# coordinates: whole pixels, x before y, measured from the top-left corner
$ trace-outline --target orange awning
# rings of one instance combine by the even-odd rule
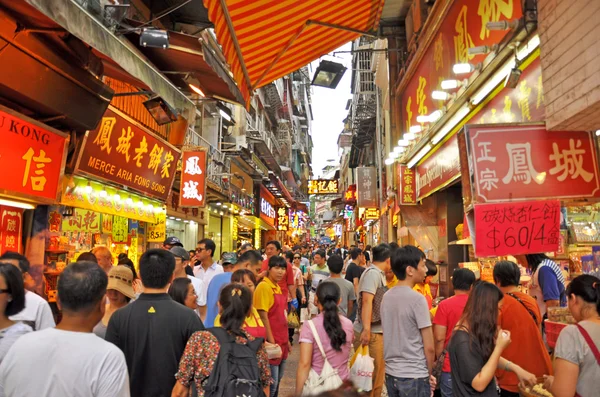
[[[330,52],[368,32],[372,31],[378,26],[384,0],[203,0],[209,12],[209,19],[214,23],[216,35],[236,81],[247,103],[253,91],[302,67],[321,56]]]

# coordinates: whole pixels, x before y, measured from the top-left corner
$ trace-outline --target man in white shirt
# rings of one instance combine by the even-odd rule
[[[200,279],[196,277],[187,275],[185,269],[190,259],[189,252],[183,248],[178,246],[174,246],[169,250],[175,257],[175,269],[173,275],[173,279],[180,278],[189,278],[196,293],[197,297],[197,303],[199,307],[199,313],[201,318],[204,319],[206,314],[207,294],[207,285]]]
[[[125,358],[119,348],[92,333],[94,326],[102,319],[105,309],[105,297],[108,279],[106,274],[96,263],[84,261],[70,264],[62,273],[58,283],[58,297],[64,317],[58,326],[24,335],[16,341],[0,365],[0,397],[72,396],[111,397],[130,397],[129,380]]]
[[[26,290],[25,295],[25,308],[17,314],[9,317],[10,320],[23,322],[31,327],[34,331],[38,331],[47,328],[56,326],[51,309],[47,301],[32,291]],[[16,252],[9,252],[3,254],[0,258],[0,262],[10,264],[20,269],[24,280],[31,279],[31,277],[28,273],[30,268],[30,262],[26,257]]]
[[[212,239],[203,239],[198,242],[196,252],[196,263],[200,263],[194,267],[194,276],[202,280],[205,286],[210,285],[210,282],[214,276],[224,272],[223,267],[216,262],[213,258],[216,249],[216,245]]]

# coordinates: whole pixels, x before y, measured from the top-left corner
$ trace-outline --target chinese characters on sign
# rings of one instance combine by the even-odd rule
[[[347,190],[344,197],[344,201],[349,204],[353,204],[356,203],[357,197],[356,185],[350,185]]]
[[[274,227],[276,226],[276,217],[277,215],[275,209],[275,200],[271,193],[262,185],[260,185],[260,198],[258,204],[258,209],[260,216],[260,218],[270,225]]]
[[[148,222],[147,226],[147,242],[164,242],[166,235],[166,213],[167,212],[163,211],[158,214],[157,218],[157,222],[153,224]]]
[[[97,176],[115,183],[129,187],[166,202],[175,174],[179,153],[177,149],[166,142],[156,137],[146,129],[130,121],[115,108],[109,107],[96,130],[89,131],[77,163],[77,171]]]
[[[399,172],[398,177],[399,175],[399,201],[398,199],[400,205],[413,205],[417,204],[416,193],[416,181],[415,172],[411,169],[406,166],[402,165],[398,165]]]
[[[22,239],[22,221],[23,211],[22,209],[6,206],[0,206],[0,255],[4,254],[7,251],[13,251],[22,253],[21,241]]]
[[[456,134],[446,142],[431,156],[418,166],[416,170],[416,180],[417,200],[420,200],[436,191],[440,188],[446,185],[460,176],[460,160],[458,144]]]
[[[378,207],[377,192],[377,184],[376,169],[373,167],[356,167],[357,177],[357,205],[360,207]]]
[[[365,220],[378,220],[380,216],[380,212],[379,208],[365,208],[364,213]]]
[[[206,177],[207,155],[206,151],[184,151],[182,155],[181,190],[179,198],[179,205],[182,207],[203,207],[205,203]]]
[[[475,222],[475,253],[477,257],[482,257],[527,254],[545,252],[553,252],[558,250],[560,239],[560,200],[546,200],[491,204],[475,204],[474,208]]]
[[[269,218],[275,219],[275,211],[272,205],[268,201],[263,198],[262,197],[260,203],[261,209],[261,213],[265,215]]]
[[[97,212],[79,208],[75,208],[72,216],[63,217],[62,222],[62,231],[65,232],[69,231],[78,232],[100,232],[101,222],[101,214]]]
[[[288,231],[290,225],[290,221],[287,208],[285,207],[278,207],[277,210],[277,217],[276,222],[278,231]]]
[[[582,132],[546,131],[543,126],[473,126],[466,127],[469,152],[469,164],[472,171],[474,201],[479,202],[496,202],[514,200],[549,198],[571,198],[600,197],[600,184],[595,142],[592,132]]]
[[[128,219],[123,217],[117,216],[113,216],[112,235],[112,241],[116,243],[123,243],[128,241],[128,225],[129,227]]]
[[[338,194],[338,180],[308,180],[308,194]]]

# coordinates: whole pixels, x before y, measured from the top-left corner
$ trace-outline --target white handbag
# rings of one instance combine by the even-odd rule
[[[315,395],[319,393],[337,389],[344,383],[338,374],[337,370],[330,365],[327,359],[318,334],[312,320],[309,320],[308,324],[323,358],[324,362],[323,368],[320,375],[313,369],[311,368],[308,378],[304,385],[302,395],[305,396]]]

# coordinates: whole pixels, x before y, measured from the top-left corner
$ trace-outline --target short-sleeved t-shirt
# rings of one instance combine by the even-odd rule
[[[365,268],[362,267],[353,262],[351,262],[348,266],[346,270],[346,272],[345,279],[353,283],[355,278],[359,279],[360,281],[360,278],[365,269]]]
[[[354,285],[350,282],[342,278],[333,278],[329,278],[324,280],[323,282],[331,282],[336,284],[340,288],[341,296],[341,302],[339,306],[338,306],[341,314],[347,317],[348,315],[348,301],[356,301],[356,296],[354,288]]]
[[[358,290],[360,295],[364,292],[375,295],[378,287],[385,286],[385,273],[374,265],[372,265],[368,268],[373,270],[366,271],[360,278]],[[357,314],[354,324],[354,331],[360,333],[363,331],[362,317]],[[371,324],[371,333],[375,333],[379,334],[383,333],[381,322],[380,324]],[[361,298],[357,297],[357,302]]]
[[[219,299],[221,289],[226,285],[231,282],[232,272],[226,272],[215,275],[212,279],[208,288],[206,303],[207,309],[206,313],[206,317],[204,321],[204,325],[206,328],[210,328],[214,326],[215,319],[218,314],[218,307],[217,303]]]
[[[330,272],[328,267],[326,264],[324,267],[320,267],[316,264],[311,267],[312,277],[312,288],[316,290],[320,282],[330,277]]]
[[[268,312],[274,304],[275,300],[274,299],[274,294],[281,294],[281,289],[279,285],[275,285],[268,277],[265,277],[257,286],[255,290],[253,299],[254,303],[254,307],[258,310],[262,310]]]
[[[384,294],[381,309],[382,324],[384,337],[384,355],[386,374],[400,378],[427,378],[429,375],[421,330],[431,326],[431,320],[426,300],[421,294],[406,286],[396,286]]]
[[[292,266],[288,262],[286,269],[286,273],[284,277],[277,283],[280,287],[283,294],[287,297],[289,293],[289,285],[294,285],[294,275]],[[261,268],[262,272],[268,271],[268,259],[265,259]]]
[[[580,373],[577,383],[576,392],[582,397],[588,397],[597,396],[600,388],[600,368],[589,346],[576,325],[567,325],[561,332],[558,338],[555,350],[555,357],[568,361],[579,366]],[[583,327],[588,333],[598,349],[600,349],[600,325],[590,321],[583,321],[578,324]]]
[[[326,332],[323,323],[325,314],[321,313],[312,320],[326,355],[328,361],[332,367],[338,371],[338,374],[342,380],[347,380],[349,376],[348,364],[350,351],[354,335],[353,332],[352,322],[343,316],[340,316],[342,327],[346,335],[346,342],[342,347],[340,352],[334,350],[330,343],[330,339]],[[300,332],[299,339],[299,343],[309,343],[313,344],[312,362],[311,367],[320,375],[324,365],[324,361],[318,347],[310,327],[307,320],[303,325]]]
[[[197,306],[205,306],[207,303],[207,285],[200,279],[193,276],[186,275],[191,282],[194,289],[197,295]]]
[[[453,396],[469,396],[498,397],[496,389],[496,383],[493,378],[483,392],[476,391],[472,386],[472,382],[475,377],[482,369],[486,362],[481,351],[479,344],[475,342],[471,344],[469,335],[466,331],[460,330],[455,330],[448,347],[448,352],[450,356]]]
[[[565,306],[566,304],[565,285],[561,282],[560,282],[551,267],[547,266],[539,267],[538,277],[540,286],[542,290],[543,298],[544,301],[553,300],[559,300],[561,306]]]
[[[444,300],[440,302],[432,324],[446,327],[446,333],[445,337],[444,348],[447,348],[453,333],[455,327],[463,313],[469,296],[468,294],[459,294]],[[449,355],[447,354],[442,368],[442,372],[450,372],[451,368]]]

